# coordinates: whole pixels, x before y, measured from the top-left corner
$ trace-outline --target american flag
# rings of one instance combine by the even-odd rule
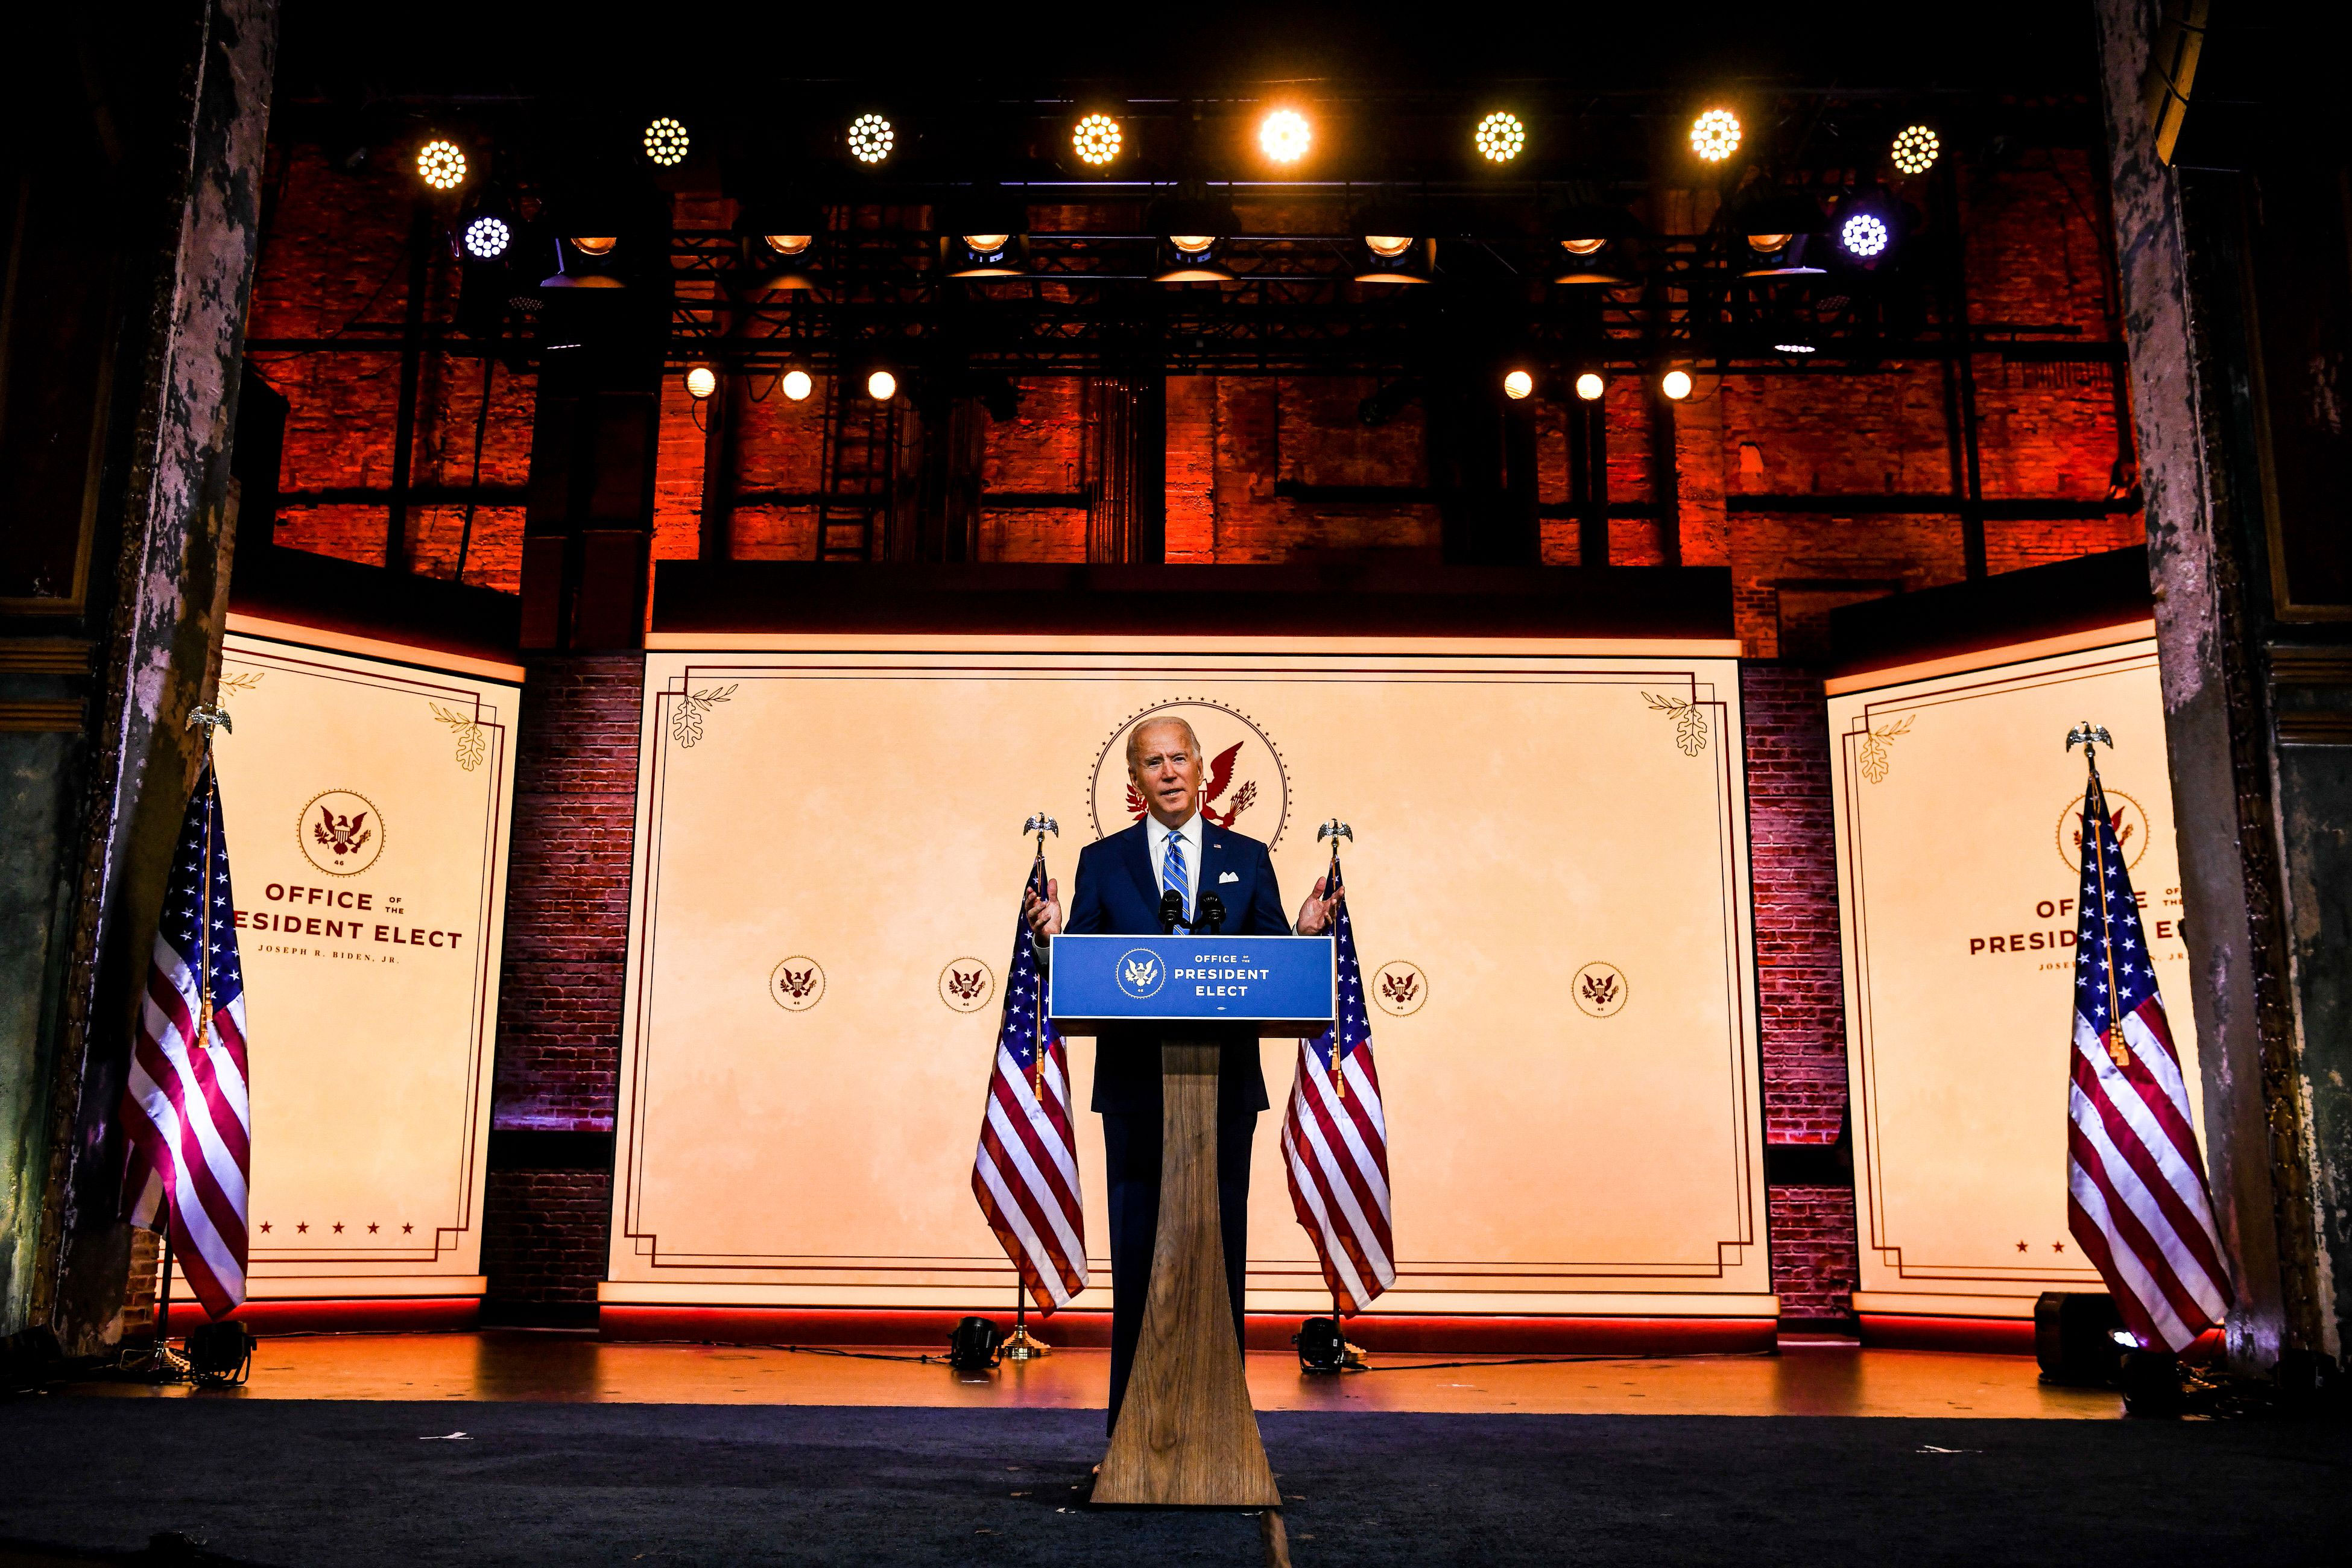
[[[1339,1313],[1358,1313],[1394,1281],[1384,1116],[1371,1049],[1370,1026],[1349,904],[1340,901],[1336,919],[1338,1013],[1334,1028],[1313,1041],[1301,1040],[1294,1087],[1283,1129],[1282,1146],[1295,1214],[1314,1245]],[[1333,854],[1327,890],[1336,896],[1341,886],[1339,861]]]
[[[121,1112],[130,1142],[125,1195],[131,1223],[153,1230],[167,1223],[177,1262],[210,1318],[222,1318],[246,1299],[249,1144],[246,1023],[230,878],[216,780],[207,760],[190,800],[168,881]]]
[[[2190,1108],[2123,856],[2095,769],[2084,803],[2082,885],[2069,1104],[2069,1229],[2104,1279],[2126,1326],[2143,1348],[2179,1352],[2223,1319],[2233,1299],[2221,1254],[2204,1165],[2190,1119]]]
[[[1082,1213],[1065,1045],[1046,1016],[1040,974],[1027,924],[1018,917],[991,1079],[972,1176],[972,1190],[988,1222],[1042,1313],[1067,1305],[1088,1284]],[[1047,879],[1041,850],[1026,888],[1044,898]]]

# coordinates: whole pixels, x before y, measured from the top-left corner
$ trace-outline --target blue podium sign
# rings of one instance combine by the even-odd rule
[[[1195,1024],[1249,1026],[1261,1037],[1313,1037],[1329,1027],[1336,1007],[1336,947],[1330,937],[1061,935],[1052,940],[1047,1009],[1055,1026],[1064,1035],[1090,1035],[1122,1026]],[[1181,1028],[1168,1027],[1162,1033],[1181,1036]]]

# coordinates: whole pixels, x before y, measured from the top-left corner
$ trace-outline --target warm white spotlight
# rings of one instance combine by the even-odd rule
[[[961,237],[962,244],[971,252],[984,256],[1002,251],[1009,243],[1011,236],[1005,233],[964,235]]]
[[[1261,122],[1259,135],[1261,149],[1272,162],[1286,164],[1297,163],[1306,155],[1311,143],[1311,128],[1304,116],[1293,110],[1280,109],[1269,112]]]
[[[1716,163],[1730,156],[1741,144],[1742,128],[1737,116],[1727,109],[1715,108],[1703,112],[1694,121],[1690,134],[1690,144],[1694,153],[1703,161]]]
[[[1914,124],[1901,131],[1894,139],[1891,153],[1892,161],[1898,171],[1906,175],[1925,174],[1937,162],[1940,150],[1939,138],[1934,130],[1925,124]]]
[[[894,397],[898,390],[898,383],[894,374],[887,370],[876,370],[869,374],[866,384],[868,394],[876,401],[886,402]]]
[[[1790,233],[1748,234],[1746,241],[1751,250],[1760,255],[1770,255],[1786,247],[1795,237]]]
[[[1076,156],[1087,164],[1099,166],[1111,163],[1121,150],[1123,140],[1122,131],[1118,121],[1108,115],[1097,112],[1085,115],[1077,122],[1073,132],[1073,144]]]
[[[1487,115],[1479,122],[1475,134],[1475,144],[1479,155],[1493,163],[1503,163],[1511,161],[1523,150],[1527,134],[1522,122],[1513,114],[1499,110]]]
[[[451,190],[462,184],[467,177],[467,161],[462,150],[454,142],[445,139],[436,139],[424,143],[417,155],[416,166],[419,176],[427,186],[437,191]]]
[[[847,133],[847,143],[852,155],[860,162],[870,165],[878,163],[889,155],[895,144],[895,132],[890,122],[880,114],[867,113],[859,115],[852,121]]]
[[[1601,400],[1605,390],[1605,380],[1600,374],[1588,371],[1578,375],[1575,384],[1576,395],[1581,400],[1590,402]]]
[[[763,242],[776,254],[786,257],[797,257],[806,252],[813,246],[814,236],[805,234],[778,234],[763,236]]]
[[[601,258],[610,254],[617,247],[617,237],[606,236],[570,237],[569,243],[583,255],[594,258]]]
[[[717,389],[718,380],[714,372],[707,366],[697,365],[690,368],[684,376],[684,384],[689,395],[698,401],[707,400]]]
[[[1573,256],[1585,257],[1594,255],[1607,244],[1606,238],[1565,238],[1559,241],[1563,250]]]
[[[782,378],[782,388],[788,400],[794,402],[805,401],[812,394],[814,383],[811,376],[804,370],[793,369],[786,372]]]
[[[1848,251],[1860,258],[1874,257],[1887,248],[1891,235],[1885,222],[1874,214],[1864,212],[1854,214],[1846,218],[1841,229],[1841,242]]]
[[[1692,378],[1685,371],[1675,369],[1665,373],[1660,382],[1660,390],[1666,398],[1673,401],[1682,401],[1689,396],[1693,387]]]
[[[1169,237],[1170,246],[1187,257],[1198,257],[1211,250],[1216,243],[1216,237],[1199,235],[1173,235]]]
[[[1399,236],[1370,235],[1364,237],[1364,244],[1371,253],[1385,259],[1393,259],[1405,254],[1414,243],[1413,237]]]
[[[1534,389],[1534,382],[1530,374],[1523,369],[1514,369],[1507,374],[1503,379],[1503,389],[1507,397],[1514,401],[1523,400],[1530,396]]]
[[[464,230],[463,242],[467,252],[478,259],[492,259],[505,253],[511,237],[510,228],[500,217],[484,214],[473,219]]]
[[[688,154],[690,140],[687,128],[681,121],[670,116],[660,116],[651,121],[645,129],[642,139],[643,149],[648,160],[658,166],[670,167],[682,163]]]

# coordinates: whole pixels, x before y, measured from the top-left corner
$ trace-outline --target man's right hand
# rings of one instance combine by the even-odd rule
[[[1031,889],[1024,897],[1024,916],[1034,938],[1041,941],[1060,933],[1063,923],[1063,912],[1058,898],[1058,882],[1049,878],[1043,899]]]

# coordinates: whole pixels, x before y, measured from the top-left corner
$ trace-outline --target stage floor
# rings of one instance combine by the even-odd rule
[[[250,1382],[241,1389],[201,1391],[197,1399],[500,1401],[636,1404],[1099,1409],[1107,1405],[1108,1351],[1075,1349],[987,1373],[959,1373],[942,1364],[878,1358],[919,1355],[920,1350],[797,1351],[759,1346],[604,1342],[588,1332],[493,1331],[476,1333],[279,1336],[262,1341]],[[2042,1386],[2030,1357],[1856,1348],[1849,1342],[1790,1341],[1777,1354],[1557,1360],[1392,1354],[1374,1355],[1371,1373],[1305,1375],[1292,1354],[1255,1352],[1246,1358],[1253,1403],[1260,1411],[2108,1419],[2122,1414],[2115,1393]],[[185,1397],[189,1392],[110,1384],[77,1386],[71,1393]]]

